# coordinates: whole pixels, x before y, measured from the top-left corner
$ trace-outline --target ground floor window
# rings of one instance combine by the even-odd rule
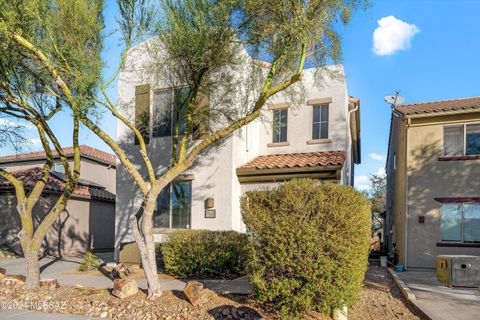
[[[480,243],[480,203],[450,203],[446,204],[442,204],[442,216],[441,221],[442,237],[442,241],[451,241],[467,243]]]
[[[180,229],[190,229],[191,205],[192,198],[191,195],[191,181],[177,181],[170,184],[162,190],[157,200],[157,207],[153,219],[153,224],[155,228]]]

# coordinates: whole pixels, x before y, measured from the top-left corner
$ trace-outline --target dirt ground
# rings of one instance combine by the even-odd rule
[[[144,292],[139,292],[134,296],[121,300],[114,297],[105,289],[96,289],[77,287],[61,287],[57,289],[40,289],[27,291],[22,286],[0,286],[0,302],[16,303],[15,308],[32,309],[42,308],[40,302],[46,307],[41,311],[85,315],[93,317],[123,319],[166,319],[170,320],[179,319],[185,320],[220,319],[241,319],[245,320],[268,319],[276,319],[273,315],[255,305],[254,301],[247,296],[235,295],[219,295],[210,291],[208,302],[197,307],[192,306],[187,300],[183,292],[175,291],[165,292],[161,297],[154,301],[147,300]],[[376,266],[370,266],[369,270],[366,275],[364,288],[361,293],[359,304],[350,310],[348,318],[352,320],[363,319],[379,320],[388,319],[423,319],[412,306],[408,305],[386,270]],[[305,320],[316,319],[330,319],[314,312],[304,317]]]

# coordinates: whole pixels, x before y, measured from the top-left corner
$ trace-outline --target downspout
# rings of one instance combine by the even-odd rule
[[[405,206],[404,210],[405,214],[404,223],[405,229],[404,236],[405,234],[404,243],[404,257],[405,263],[404,267],[407,271],[408,267],[408,194],[409,190],[408,175],[408,141],[409,129],[411,125],[411,119],[407,118],[405,146],[405,196],[404,194],[405,202]]]
[[[349,131],[351,135],[350,120],[351,114],[356,111],[358,111],[359,107],[357,103],[355,103],[355,107],[347,112],[347,127],[346,134],[347,148],[347,152],[349,152],[350,163],[348,164],[351,166],[350,169],[350,180],[349,182],[350,186],[353,179],[352,175],[351,168],[353,165],[353,161],[352,157],[351,148],[352,137],[350,134],[350,140],[349,137]]]

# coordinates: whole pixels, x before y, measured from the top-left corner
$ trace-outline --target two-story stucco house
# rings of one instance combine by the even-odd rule
[[[394,246],[398,250],[400,262],[407,268],[434,268],[436,256],[442,254],[457,254],[480,255],[480,179],[480,101],[480,97],[400,105],[394,108],[391,118],[390,136],[386,170],[387,174],[387,227],[386,240],[390,247]]]
[[[163,234],[169,230],[186,228],[197,229],[244,231],[239,202],[243,192],[257,188],[274,186],[289,179],[308,177],[352,186],[354,165],[360,163],[360,101],[349,96],[344,77],[327,77],[321,87],[314,83],[314,69],[305,69],[303,79],[304,97],[294,103],[280,95],[272,98],[268,103],[261,117],[228,137],[220,145],[201,155],[192,168],[182,174],[166,189],[159,195],[154,222],[156,238],[159,242]],[[170,162],[171,133],[167,124],[160,130],[153,130],[155,125],[153,120],[160,110],[171,112],[173,108],[165,102],[175,89],[159,81],[149,79],[145,71],[150,60],[146,47],[149,43],[144,43],[129,51],[126,61],[129,70],[121,72],[118,85],[120,109],[130,120],[139,124],[140,116],[135,111],[148,109],[150,132],[148,154],[159,174],[164,170]],[[139,210],[142,202],[142,196],[126,170],[120,166],[117,170],[117,187],[116,222],[117,255],[121,244],[133,241],[130,230],[128,217]],[[141,163],[141,158],[133,134],[122,122],[117,121],[117,139],[134,161]],[[327,67],[343,76],[343,66]]]
[[[76,188],[65,209],[60,215],[49,230],[42,247],[44,253],[56,256],[61,255],[79,255],[92,245],[95,250],[112,250],[114,246],[115,199],[116,159],[114,155],[85,145],[80,145],[80,162],[81,166],[80,179]],[[8,180],[0,176],[0,246],[21,253],[18,235],[21,225],[16,206],[17,202],[14,188]],[[9,172],[22,181],[28,191],[41,177],[41,168],[45,163],[47,159],[44,151],[9,155],[0,157],[0,167]],[[41,221],[54,205],[65,187],[65,181],[64,168],[56,151],[52,150],[54,165],[50,173],[42,195],[33,210],[33,214],[35,222]],[[71,167],[73,165],[73,148],[69,147],[63,149]]]

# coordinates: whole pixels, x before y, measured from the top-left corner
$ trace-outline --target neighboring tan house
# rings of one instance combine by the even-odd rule
[[[84,145],[80,145],[81,171],[80,180],[66,208],[48,232],[42,247],[44,253],[56,256],[63,255],[77,255],[85,251],[89,246],[93,246],[95,250],[113,250],[114,244],[116,169],[116,159],[114,155]],[[6,247],[19,253],[21,252],[18,236],[21,226],[16,206],[16,200],[14,188],[7,179],[0,177],[0,247]],[[32,187],[41,175],[41,168],[47,159],[44,152],[27,153],[0,157],[0,167],[5,169],[24,182],[27,190]],[[34,220],[37,225],[53,206],[62,192],[65,185],[64,167],[60,163],[57,153],[52,150],[55,164],[50,174],[44,191],[33,212]],[[73,148],[64,148],[65,154],[73,166]]]
[[[249,190],[273,186],[293,178],[307,177],[347,185],[353,185],[354,165],[360,163],[360,101],[348,95],[342,65],[326,67],[338,75],[324,78],[322,87],[314,84],[314,69],[304,69],[303,92],[294,103],[280,94],[272,98],[265,107],[262,117],[235,132],[224,140],[221,144],[200,155],[192,168],[182,174],[159,195],[154,222],[155,241],[161,241],[162,235],[172,229],[197,229],[246,231],[241,216],[239,200],[243,193]],[[149,124],[148,152],[158,175],[165,171],[170,162],[172,135],[170,131],[173,107],[172,96],[176,90],[166,85],[164,81],[149,78],[145,71],[151,61],[146,42],[129,51],[126,60],[127,70],[121,73],[118,84],[120,109],[131,122]],[[117,171],[116,236],[116,254],[123,244],[134,240],[130,229],[129,216],[141,209],[143,197],[127,171],[120,165]],[[136,163],[141,164],[142,160],[132,132],[121,121],[117,121],[117,140]],[[165,124],[159,127],[154,121]]]
[[[442,254],[457,254],[480,255],[480,97],[419,103],[396,106],[392,114],[386,170],[387,174],[387,227],[386,240],[391,249],[393,244],[398,251],[400,262],[408,268],[434,268],[436,256]]]

